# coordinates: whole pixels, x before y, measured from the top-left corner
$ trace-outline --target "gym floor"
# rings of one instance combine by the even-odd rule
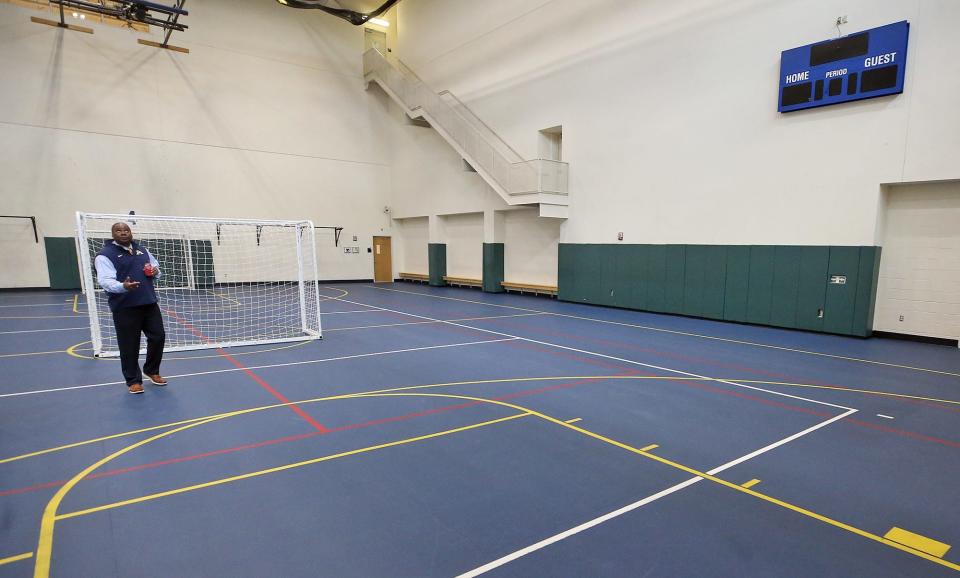
[[[0,577],[19,576],[500,576],[949,576],[960,569],[960,486],[960,351],[955,347],[876,338],[865,340],[572,304],[549,299],[410,284],[323,285],[323,340],[289,344],[167,353],[162,369],[171,384],[128,395],[116,360],[93,359],[83,299],[70,292],[2,292],[0,303]]]

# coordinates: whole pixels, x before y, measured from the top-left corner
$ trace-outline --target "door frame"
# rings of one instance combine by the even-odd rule
[[[374,283],[380,283],[393,282],[394,278],[392,266],[392,237],[388,235],[375,235],[372,242],[373,250],[373,262],[374,270],[373,275]],[[389,272],[388,279],[384,280],[377,280],[377,270],[378,254],[376,250],[378,246],[376,241],[379,239],[387,239],[386,243],[389,248],[387,258],[386,266]]]

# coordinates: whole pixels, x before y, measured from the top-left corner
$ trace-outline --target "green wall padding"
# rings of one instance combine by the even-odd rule
[[[666,312],[665,286],[666,274],[666,247],[659,245],[649,245],[645,261],[645,276],[643,281],[646,286],[645,299],[648,310],[656,312]]]
[[[703,317],[715,319],[723,319],[724,315],[727,247],[723,246],[704,246],[706,251],[703,298]],[[690,267],[689,256],[688,258],[688,270]]]
[[[880,247],[652,245],[594,244],[561,244],[559,248],[559,299],[564,300],[650,311],[861,336],[869,336],[874,315]],[[829,284],[830,275],[846,275],[846,284]]]
[[[773,281],[772,288],[772,298],[769,323],[774,326],[793,328],[797,327],[800,270],[802,248],[797,246],[778,246],[775,248]]]
[[[729,246],[727,250],[727,257],[725,281],[724,316],[725,320],[745,322],[747,317],[747,310],[751,248],[747,246]]]
[[[775,255],[775,246],[750,246],[750,261],[748,287],[748,297],[746,322],[761,324],[769,324],[770,320],[773,295],[773,286]]]
[[[483,262],[482,279],[484,292],[498,293],[504,291],[501,282],[504,281],[504,243],[483,243]]]
[[[428,243],[428,250],[429,286],[445,286],[446,284],[443,278],[446,274],[446,245],[441,243]]]
[[[829,260],[827,285],[825,305],[824,330],[831,333],[854,334],[853,326],[856,296],[856,286],[859,275],[859,247],[831,247]],[[842,284],[829,283],[829,276],[841,275],[846,277],[846,283]]]
[[[823,331],[823,312],[825,307],[826,291],[826,282],[829,259],[829,247],[823,246],[801,246],[797,309],[797,328],[815,331]]]
[[[71,237],[44,237],[44,241],[50,284],[50,289],[80,289],[81,285],[75,239]]]
[[[685,261],[686,245],[666,245],[665,294],[665,312],[680,314],[684,312],[684,297]]]

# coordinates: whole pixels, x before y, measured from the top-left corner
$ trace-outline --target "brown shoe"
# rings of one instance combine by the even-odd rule
[[[168,381],[159,374],[151,374],[153,375],[148,374],[147,377],[153,384],[159,386],[163,386],[167,385]]]
[[[133,394],[140,394],[144,393],[144,389],[141,383],[135,383],[128,385],[128,393]]]

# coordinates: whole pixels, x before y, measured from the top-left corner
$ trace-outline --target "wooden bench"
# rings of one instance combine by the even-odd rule
[[[481,279],[468,278],[448,276],[444,276],[443,278],[446,283],[450,285],[466,287],[471,287],[482,288],[483,284]]]
[[[558,286],[553,286],[532,284],[511,282],[504,281],[499,284],[507,291],[516,291],[522,293],[531,293],[552,296],[556,296],[558,292]]]
[[[400,280],[408,281],[421,282],[429,282],[429,275],[425,274],[411,273],[406,273],[402,272],[398,274]]]

